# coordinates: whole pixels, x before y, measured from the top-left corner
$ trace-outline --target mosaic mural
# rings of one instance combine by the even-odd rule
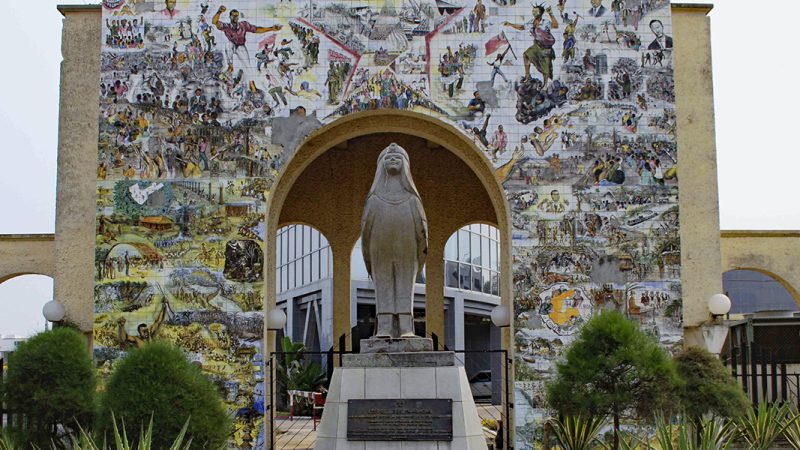
[[[104,0],[97,203],[95,340],[102,371],[126,350],[156,336],[176,342],[224,388],[237,427],[230,445],[236,448],[263,448],[262,296],[273,285],[263,281],[264,205],[276,175],[308,133],[347,114],[383,107],[432,115],[462,131],[483,150],[505,188],[512,210],[517,371],[516,390],[517,449],[533,448],[545,408],[542,387],[561,351],[590,316],[605,307],[619,309],[670,348],[681,341],[680,253],[671,22],[668,0],[554,0],[536,3],[507,0]]]

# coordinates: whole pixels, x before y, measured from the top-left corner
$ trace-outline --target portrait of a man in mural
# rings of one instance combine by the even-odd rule
[[[159,12],[163,17],[167,17],[171,19],[175,18],[180,12],[176,9],[176,4],[177,0],[165,0],[165,7]]]
[[[648,50],[655,50],[672,49],[673,45],[673,37],[665,35],[664,26],[661,20],[653,19],[649,25],[651,30],[655,36],[655,38],[648,46]]]

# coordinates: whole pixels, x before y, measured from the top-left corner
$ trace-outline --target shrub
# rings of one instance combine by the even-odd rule
[[[213,383],[195,366],[189,363],[182,352],[168,343],[155,341],[147,344],[141,348],[132,350],[116,367],[109,379],[102,397],[98,426],[99,432],[109,434],[113,428],[112,413],[128,426],[144,427],[153,419],[152,443],[154,448],[168,448],[189,419],[187,434],[192,440],[192,448],[218,448],[226,442],[230,432],[230,421],[219,393]]]
[[[19,441],[42,447],[61,440],[60,432],[77,430],[79,424],[87,424],[93,419],[95,383],[92,361],[83,336],[71,328],[58,328],[40,333],[21,343],[11,358],[2,391],[7,410],[14,412],[23,420],[14,423],[16,428],[11,431],[12,437]]]
[[[673,363],[656,341],[641,331],[636,324],[630,321],[617,311],[604,311],[587,322],[574,342],[566,349],[563,360],[556,364],[556,378],[546,387],[548,404],[566,416],[611,416],[614,420],[614,448],[619,446],[619,420],[621,415],[631,409],[643,417],[652,417],[656,412],[669,409],[675,387],[679,382]]]
[[[683,382],[682,386],[678,389],[678,393],[682,408],[693,422],[697,423],[704,414],[709,413],[723,417],[736,417],[745,413],[751,406],[745,394],[742,389],[715,355],[699,347],[690,347],[678,353],[674,358],[678,374]]]

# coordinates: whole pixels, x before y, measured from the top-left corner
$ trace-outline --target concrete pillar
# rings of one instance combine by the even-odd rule
[[[320,339],[321,350],[326,351],[336,344],[332,333],[334,320],[334,311],[335,311],[333,299],[334,298],[332,281],[329,279],[321,281],[321,299],[320,303],[321,317],[320,316],[321,328],[318,332]]]
[[[295,313],[296,308],[293,300],[291,297],[287,297],[282,303],[278,303],[278,307],[283,307],[285,311],[287,319],[286,324],[284,328],[284,336],[288,336],[294,342],[296,334],[294,329]]]
[[[436,334],[441,342],[444,343],[444,248],[446,240],[437,235],[437,237],[431,236],[428,246],[428,255],[426,265],[426,294],[425,303],[426,335]]]
[[[65,18],[63,22],[61,76],[60,90],[56,204],[54,297],[65,306],[67,318],[78,325],[85,332],[91,332],[93,323],[95,223],[96,195],[97,181],[93,173],[98,157],[100,52],[101,17],[99,6],[95,8],[64,7],[60,9]]]
[[[464,315],[464,297],[460,293],[455,296],[452,306],[453,313],[454,337],[453,341],[454,345],[453,350],[465,350]],[[457,360],[463,366],[465,361],[463,352],[455,355]]]
[[[683,318],[686,344],[696,338],[691,334],[699,334],[699,325],[710,319],[706,303],[710,296],[722,292],[719,216],[714,118],[713,87],[711,64],[710,25],[708,16],[709,6],[694,6],[672,5],[673,35],[692,38],[676,39],[673,51],[676,104],[678,115],[677,131],[680,191],[681,280],[683,296]]]
[[[340,335],[349,335],[351,328],[351,261],[352,241],[349,239],[338,239],[330,241],[332,251],[333,267],[333,315],[333,345],[338,347]],[[345,350],[352,350],[352,345],[350,339],[348,338],[345,345]]]

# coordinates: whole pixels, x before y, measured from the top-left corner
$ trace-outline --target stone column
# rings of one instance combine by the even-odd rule
[[[676,104],[678,115],[677,138],[679,167],[680,203],[681,278],[683,302],[684,344],[702,345],[703,339],[698,327],[710,318],[706,304],[709,296],[722,292],[718,194],[714,118],[713,85],[711,66],[710,25],[707,14],[710,8],[702,5],[683,6],[673,5],[672,10],[673,35],[693,38],[676,39],[673,52]]]
[[[91,336],[93,322],[96,180],[93,171],[97,167],[98,151],[97,145],[99,129],[98,118],[99,102],[101,11],[98,7],[60,7],[61,12],[65,17],[63,22],[61,75],[59,113],[56,206],[54,296],[66,308],[66,317]]]
[[[444,316],[444,248],[446,240],[437,235],[432,235],[429,240],[428,249],[428,256],[426,264],[425,310],[426,318],[426,334],[436,334],[441,344],[444,344],[445,335]]]
[[[353,245],[351,239],[343,239],[339,238],[329,240],[331,246],[333,263],[333,334],[332,338],[334,347],[339,346],[339,337],[344,334],[350,334],[351,326],[351,254]],[[353,348],[349,336],[346,342],[345,349],[350,350]]]
[[[465,350],[465,337],[464,308],[465,302],[464,297],[461,293],[457,293],[454,298],[452,303],[454,332],[454,345],[453,350]],[[465,353],[456,353],[457,364],[463,366],[465,361]]]

